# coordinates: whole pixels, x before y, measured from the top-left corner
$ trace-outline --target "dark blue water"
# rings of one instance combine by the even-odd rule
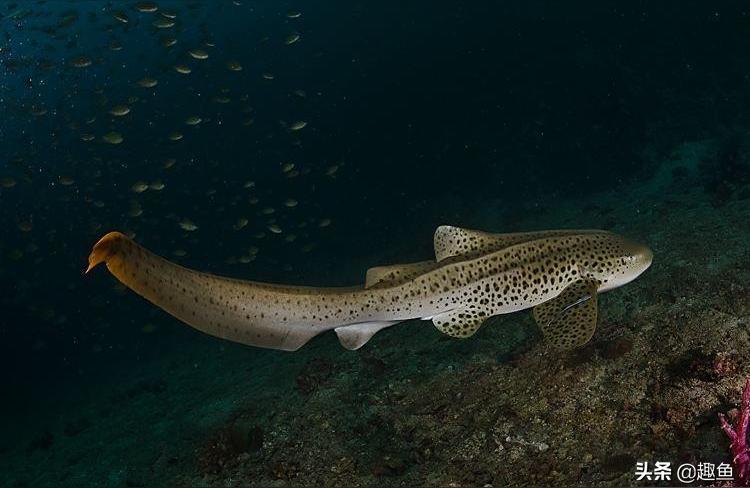
[[[0,1],[0,179],[0,292],[0,364],[6,421],[124,375],[135,366],[214,340],[184,327],[133,294],[119,289],[103,270],[83,277],[89,247],[110,229],[133,233],[140,243],[187,266],[241,278],[310,285],[359,284],[368,266],[429,258],[433,229],[443,223],[500,231],[532,230],[535,214],[549,219],[560,202],[648,180],[679,143],[747,134],[750,102],[750,12],[745,1],[588,2],[524,1],[422,2],[282,2],[158,1],[159,9],[177,14],[173,28],[157,29],[151,23],[161,14],[138,12],[134,2]],[[723,192],[719,204],[738,198],[733,183],[746,178],[742,163],[728,153],[730,183],[707,183],[707,191]],[[133,184],[159,180],[165,189],[133,192]],[[108,111],[118,103],[130,106],[130,114],[115,118]],[[107,144],[101,138],[110,131],[122,133],[122,144]],[[192,59],[187,50],[200,47],[208,52],[207,60]],[[159,80],[153,89],[135,85],[145,75]],[[79,69],[70,64],[79,55],[89,58],[92,65]],[[258,255],[250,264],[237,261],[253,246]],[[199,227],[186,232],[178,224],[187,218]],[[192,67],[187,76],[173,70],[179,62]],[[192,114],[203,118],[196,127],[184,124]],[[126,25],[112,17],[118,10],[128,15]],[[229,60],[240,62],[243,71],[227,70]],[[283,163],[294,163],[295,177],[283,171]],[[171,131],[184,133],[180,142],[167,139]],[[178,39],[173,47],[162,46],[164,36]],[[294,120],[307,122],[302,130],[289,129]],[[274,222],[284,230],[279,236],[267,229]],[[286,39],[296,32],[300,39],[287,46]],[[241,217],[249,221],[243,229],[234,229]],[[623,193],[623,206],[638,197]],[[291,209],[284,204],[291,197],[299,203]]]

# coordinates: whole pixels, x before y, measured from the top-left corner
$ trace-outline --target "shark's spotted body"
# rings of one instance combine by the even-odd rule
[[[488,317],[533,308],[535,318],[548,339],[558,347],[574,347],[588,342],[596,326],[596,294],[629,283],[649,267],[653,255],[649,249],[610,232],[594,230],[568,230],[505,234],[493,234],[441,225],[434,234],[435,260],[409,264],[379,267],[368,270],[365,287],[331,288],[286,286],[226,278],[188,269],[158,257],[118,232],[107,233],[95,246],[89,258],[89,270],[101,262],[124,284],[148,300],[184,322],[211,335],[245,344],[294,351],[323,331],[335,329],[342,344],[349,349],[359,348],[378,331],[399,322],[412,319],[431,320],[440,331],[455,337],[470,337]]]

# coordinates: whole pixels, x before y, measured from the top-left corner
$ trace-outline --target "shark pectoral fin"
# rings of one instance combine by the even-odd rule
[[[334,329],[342,346],[349,350],[356,350],[360,348],[371,339],[374,334],[383,329],[391,326],[401,321],[382,321],[378,322],[365,322],[344,326],[338,327]]]
[[[471,306],[458,308],[432,317],[431,319],[438,330],[447,335],[458,338],[466,338],[472,336],[489,316],[485,311]]]
[[[549,301],[536,306],[533,310],[533,316],[548,341],[555,347],[569,349],[580,346],[588,342],[594,334],[597,318],[597,295],[598,283],[594,280],[587,279],[576,281],[564,289],[560,295]]]
[[[436,267],[436,262],[432,260],[406,264],[398,264],[394,265],[373,267],[368,269],[366,275],[365,288],[370,288],[378,284],[383,285],[390,284],[397,281],[411,279]]]

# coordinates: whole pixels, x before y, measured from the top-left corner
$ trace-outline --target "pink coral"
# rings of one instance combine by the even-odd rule
[[[741,486],[747,486],[750,479],[750,448],[748,444],[748,427],[750,423],[750,378],[748,378],[745,384],[742,395],[742,402],[739,417],[736,421],[734,426],[727,420],[724,414],[719,413],[719,418],[723,429],[731,441],[730,447],[733,457],[733,461],[736,471],[737,480]]]

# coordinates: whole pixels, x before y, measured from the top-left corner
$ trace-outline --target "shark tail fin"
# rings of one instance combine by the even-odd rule
[[[102,237],[95,245],[89,257],[88,273],[102,262],[118,280],[136,293],[176,318],[193,327],[213,336],[249,345],[289,351],[297,350],[315,336],[327,329],[323,327],[297,327],[280,318],[273,319],[273,314],[280,310],[275,304],[291,299],[284,293],[285,287],[277,287],[260,283],[220,277],[186,268],[154,254],[119,232],[111,232]]]

